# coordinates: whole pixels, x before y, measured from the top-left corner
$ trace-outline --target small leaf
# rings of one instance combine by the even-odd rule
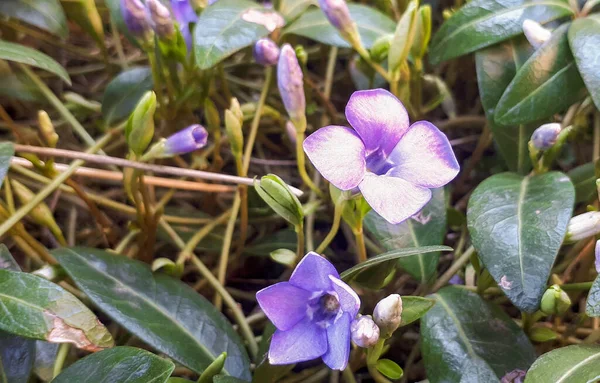
[[[576,203],[588,202],[595,196],[597,195],[595,167],[593,162],[579,166],[569,171],[567,175],[568,175],[574,185],[576,193]]]
[[[530,333],[530,339],[535,342],[545,342],[557,339],[559,335],[554,331],[549,328],[545,327],[534,327]]]
[[[600,15],[594,14],[588,17],[575,19],[569,29],[568,34],[569,44],[580,74],[597,108],[600,109],[600,64],[596,49],[590,49],[590,47],[600,47]]]
[[[98,382],[133,383],[165,383],[176,366],[170,361],[159,357],[145,350],[132,347],[121,346],[95,353],[87,356],[71,365],[55,378],[51,383],[94,383]]]
[[[403,308],[401,318],[401,322],[400,326],[405,326],[419,319],[423,316],[435,305],[436,301],[433,299],[415,296],[402,296],[402,304]]]
[[[292,34],[301,36],[329,45],[340,47],[350,47],[349,44],[328,21],[321,9],[311,9],[304,13],[299,19],[294,22],[284,30],[284,34]],[[386,15],[373,8],[358,4],[349,3],[348,6],[350,14],[357,26],[363,45],[367,48],[371,48],[376,40],[382,36],[394,33],[396,26],[395,22]]]
[[[556,349],[541,356],[530,368],[526,376],[525,383],[547,383],[551,382],[555,383],[596,382],[600,374],[600,346],[596,345],[574,345]]]
[[[2,142],[0,145],[0,187],[1,187],[8,171],[11,161],[13,155],[14,157],[14,145],[10,142]]]
[[[471,235],[473,244],[482,262],[510,300],[522,311],[531,312],[535,311],[545,290],[550,271],[563,240],[572,212],[575,194],[572,183],[563,173],[551,172],[546,174],[523,177],[513,173],[501,173],[488,178],[477,187],[470,198],[467,211],[468,228]]]
[[[579,74],[569,47],[567,32],[569,25],[565,24],[554,31],[550,39],[535,52],[519,70],[498,103],[495,113],[495,122],[504,125],[527,123],[547,118],[555,113],[561,112],[575,102],[584,97],[585,93],[585,86]]]
[[[280,0],[279,11],[282,15],[287,21],[291,21],[295,19],[303,13],[309,6],[318,4],[316,0]]]
[[[146,67],[139,67],[130,69],[121,73],[110,82],[107,87],[103,96],[102,105],[102,115],[107,125],[111,125],[115,122],[128,117],[144,94],[153,88],[153,82],[150,68]]]
[[[48,71],[57,75],[70,85],[71,83],[70,77],[64,68],[52,58],[43,53],[28,47],[22,45],[4,41],[0,41],[0,59],[26,64]],[[2,3],[0,2],[0,8]]]
[[[430,296],[438,302],[421,320],[421,328],[422,351],[427,377],[431,383],[496,382],[508,372],[517,369],[526,370],[536,357],[535,350],[519,326],[497,306],[484,301],[478,294],[459,287],[449,286]],[[547,383],[554,381],[548,379]]]
[[[288,249],[282,248],[283,249],[278,249],[270,253],[270,256],[272,260],[283,265],[293,267],[296,261],[296,253],[293,251]]]
[[[530,1],[526,0],[473,0],[456,12],[450,19],[445,22],[432,39],[430,51],[430,61],[434,64],[470,53],[505,40],[523,33],[522,28],[523,20],[530,19],[543,24],[572,15],[573,12],[566,1],[555,0]]]
[[[590,290],[588,294],[586,306],[586,314],[591,317],[600,317],[600,274],[594,281]]]
[[[92,312],[75,297],[61,287],[40,277],[25,273],[0,269],[0,305],[3,309],[4,314],[0,317],[0,329],[18,335],[30,338],[59,343],[71,343],[79,348],[90,351],[96,351],[113,346],[113,341],[111,335]]]
[[[387,359],[379,359],[376,366],[377,370],[387,377],[394,380],[399,379],[403,376],[403,371],[401,367],[396,363],[391,360]]]
[[[68,37],[68,30],[67,21],[59,0],[2,0],[0,3],[0,14],[15,18],[45,30],[62,38]]]
[[[388,68],[392,71],[397,70],[400,66],[408,57],[413,42],[417,24],[416,20],[418,15],[418,0],[412,0],[408,5],[401,17],[395,30],[389,51],[388,58]]]

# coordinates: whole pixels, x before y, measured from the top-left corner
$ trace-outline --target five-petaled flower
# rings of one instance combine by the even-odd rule
[[[419,121],[409,126],[408,115],[402,103],[388,91],[381,89],[354,92],[345,109],[346,118],[354,129],[340,126],[328,126],[320,129],[304,140],[304,149],[312,163],[326,179],[339,189],[347,191],[357,187],[371,207],[386,220],[393,224],[399,223],[419,212],[431,198],[431,189],[442,187],[451,181],[459,173],[459,166],[447,137],[436,127],[428,121]]]
[[[259,305],[277,329],[272,338],[268,355],[270,364],[291,364],[321,357],[331,369],[344,370],[348,362],[350,347],[350,326],[360,307],[360,300],[356,293],[345,283],[339,279],[339,275],[333,265],[316,253],[310,252],[300,262],[291,276],[289,282],[281,282],[261,290],[256,295]]]

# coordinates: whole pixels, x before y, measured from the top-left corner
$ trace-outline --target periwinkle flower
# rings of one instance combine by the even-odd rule
[[[430,189],[442,187],[455,178],[459,171],[459,166],[447,137],[436,127],[428,121],[419,121],[409,125],[408,114],[400,101],[388,91],[381,89],[354,92],[345,108],[346,117],[353,129],[340,126],[329,126],[319,129],[304,140],[304,149],[310,160],[321,174],[337,188],[346,191],[358,188],[372,209],[392,224],[400,223],[417,213],[430,201],[432,194]]]
[[[153,23],[153,28],[159,38],[165,39],[169,39],[173,37],[175,33],[175,29],[173,21],[169,9],[162,4],[159,0],[147,0],[146,4],[150,12],[151,19]]]
[[[526,19],[523,21],[522,28],[525,36],[530,44],[535,48],[537,48],[544,44],[546,41],[550,39],[552,32],[543,26],[538,22],[530,19]]]
[[[195,23],[198,21],[198,17],[193,7],[189,0],[171,0],[171,7],[174,15],[179,25],[180,31],[185,41],[189,53],[192,48],[192,37],[191,32],[189,26],[190,23]]]
[[[351,333],[352,341],[358,346],[364,348],[369,348],[374,346],[378,342],[380,334],[380,329],[370,316],[361,316],[353,321],[352,320],[351,327]]]
[[[148,38],[148,35],[152,30],[147,8],[140,0],[121,0],[120,3],[122,16],[129,32],[136,37],[144,38]]]
[[[277,68],[277,74],[278,86],[280,94],[286,110],[291,119],[296,126],[299,121],[305,119],[305,113],[306,105],[303,78],[303,73],[294,50],[289,44],[285,44],[282,48],[280,52]]]
[[[164,155],[171,156],[188,153],[200,149],[206,145],[208,137],[208,133],[202,125],[195,124],[175,133],[167,138],[164,144]]]
[[[277,329],[272,338],[268,355],[269,361],[273,365],[297,363],[321,357],[326,365],[335,370],[343,370],[347,365],[350,349],[350,328],[360,306],[360,299],[349,286],[339,279],[339,275],[331,263],[314,252],[310,252],[300,262],[292,274],[289,281],[275,284],[259,291],[256,295],[259,305]]]
[[[321,9],[327,18],[330,23],[337,29],[341,31],[348,31],[353,29],[353,21],[350,15],[349,10],[347,4],[345,0],[319,0],[319,5]]]
[[[270,66],[275,65],[278,61],[280,52],[279,48],[275,42],[268,38],[260,38],[256,43],[253,50],[253,55],[257,63],[266,66]]]
[[[546,150],[551,148],[556,142],[561,131],[561,125],[558,123],[551,123],[542,125],[535,130],[532,135],[531,139],[534,147],[540,150]]]

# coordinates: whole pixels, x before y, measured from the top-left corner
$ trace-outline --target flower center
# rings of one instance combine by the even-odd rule
[[[336,297],[330,294],[326,294],[321,297],[320,301],[322,308],[325,313],[337,313],[340,307],[340,303]]]
[[[335,295],[326,293],[326,294],[314,299],[309,305],[307,313],[308,313],[310,319],[315,323],[326,328],[334,321],[340,310],[340,304],[338,299]]]

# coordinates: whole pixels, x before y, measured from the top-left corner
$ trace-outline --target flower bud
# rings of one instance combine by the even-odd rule
[[[148,16],[148,11],[144,4],[139,0],[121,0],[120,4],[121,6],[121,13],[128,30],[133,36],[149,40],[150,35],[152,30]]]
[[[296,145],[297,136],[296,134],[296,130],[294,125],[291,121],[287,121],[285,125],[285,130],[288,137],[290,141],[293,145]]]
[[[431,15],[431,5],[426,5],[419,8],[416,20],[416,28],[414,37],[410,51],[413,57],[419,59],[423,58],[428,48],[432,28]]]
[[[360,316],[359,318],[352,321],[351,326],[351,333],[352,341],[358,346],[364,348],[369,348],[373,346],[378,342],[380,333],[380,329],[379,328],[370,316]]]
[[[227,135],[229,139],[231,150],[235,158],[241,156],[243,149],[243,142],[242,121],[230,110],[225,110],[225,124]]]
[[[48,115],[45,111],[42,110],[38,112],[38,120],[41,134],[44,139],[50,148],[55,148],[58,141],[59,137],[55,131],[52,121]]]
[[[304,213],[301,205],[298,199],[291,191],[287,185],[282,179],[275,175],[271,174],[262,177],[260,181],[255,179],[254,186],[260,197],[280,216],[296,227],[300,227],[303,223]]]
[[[271,66],[276,64],[279,58],[279,48],[275,42],[268,38],[260,38],[256,43],[254,47],[253,54],[256,61],[258,63],[265,66]]]
[[[329,22],[337,29],[342,32],[351,32],[355,27],[354,23],[350,15],[348,7],[345,0],[319,0],[319,5]]]
[[[569,242],[575,242],[595,235],[600,233],[600,212],[595,211],[591,211],[576,216],[571,219],[568,224],[566,238],[565,240]]]
[[[384,35],[378,38],[373,44],[370,50],[370,54],[372,59],[376,62],[381,62],[387,58],[393,37],[393,34],[387,34],[389,35]]]
[[[374,322],[379,326],[382,338],[389,338],[399,326],[401,322],[402,306],[402,300],[400,295],[396,294],[392,294],[377,303],[373,313]]]
[[[555,284],[546,290],[542,297],[540,310],[544,313],[548,315],[562,315],[568,310],[571,305],[571,301],[567,293],[562,290],[559,285]]]
[[[512,371],[503,376],[500,382],[501,383],[523,383],[525,379],[526,373],[526,371],[518,369],[516,369]]]
[[[198,124],[194,124],[168,137],[165,142],[165,155],[170,156],[178,155],[192,152],[206,146],[208,135],[208,133],[204,127]]]
[[[544,44],[551,36],[551,31],[544,27],[536,21],[529,19],[523,20],[522,28],[526,38],[533,47],[537,48]]]
[[[279,91],[286,110],[297,129],[306,120],[305,113],[306,105],[302,70],[300,66],[293,48],[289,44],[285,44],[282,48],[279,58],[277,70],[278,82]]]
[[[153,23],[153,28],[159,38],[164,39],[170,39],[175,37],[175,28],[173,20],[170,13],[169,9],[164,6],[159,0],[146,0],[147,6],[150,12],[151,19]]]
[[[46,265],[30,273],[51,281],[57,281],[65,277],[65,273],[63,268],[58,265]]]
[[[230,106],[229,109],[242,123],[244,120],[244,113],[242,108],[237,98],[233,97],[230,102]]]
[[[207,124],[208,128],[212,132],[221,128],[221,120],[218,111],[213,101],[206,97],[204,105],[204,111]]]
[[[156,108],[156,96],[154,92],[148,91],[141,98],[128,120],[125,130],[125,134],[128,145],[131,151],[137,155],[139,155],[147,148],[153,137],[154,133],[154,115]]]
[[[308,61],[308,54],[305,49],[303,45],[296,45],[294,49],[297,58],[299,63],[303,66],[307,66],[306,65]]]
[[[559,135],[561,131],[561,125],[558,123],[550,123],[542,125],[536,129],[532,135],[531,140],[535,148],[539,150],[546,150],[551,148],[556,142]]]
[[[600,240],[598,241],[596,241],[595,250],[595,266],[597,273],[600,273]]]

